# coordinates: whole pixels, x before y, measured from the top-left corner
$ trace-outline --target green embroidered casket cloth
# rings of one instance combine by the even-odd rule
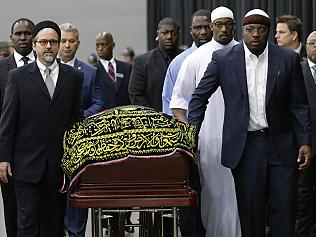
[[[65,133],[63,145],[64,153],[61,164],[66,176],[62,191],[66,192],[85,170],[96,165],[109,165],[114,162],[122,162],[129,158],[142,158],[146,159],[153,158],[171,158],[176,151],[184,152],[193,158],[197,146],[196,141],[196,126],[180,122],[175,118],[149,108],[133,105],[118,107],[102,112],[75,124]]]

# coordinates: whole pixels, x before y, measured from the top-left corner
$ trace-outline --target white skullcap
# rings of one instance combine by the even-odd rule
[[[230,18],[234,20],[234,16],[233,13],[230,9],[226,7],[221,6],[216,8],[212,11],[211,16],[211,21],[213,22],[218,19],[221,18]]]
[[[268,17],[267,13],[260,9],[252,9],[254,10],[250,10],[244,17],[243,24],[243,26],[249,24],[261,24],[266,25],[270,27],[271,24],[269,16]]]

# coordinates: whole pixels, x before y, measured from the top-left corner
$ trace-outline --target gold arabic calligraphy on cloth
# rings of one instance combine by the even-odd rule
[[[140,106],[123,106],[108,110],[75,124],[72,128],[65,133],[64,138],[64,153],[62,161],[62,167],[67,177],[71,180],[86,166],[93,163],[107,162],[117,160],[128,157],[149,158],[163,156],[179,150],[193,155],[196,148],[196,126],[180,122],[174,118],[152,109]]]

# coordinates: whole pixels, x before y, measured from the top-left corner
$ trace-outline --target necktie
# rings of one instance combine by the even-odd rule
[[[55,86],[54,85],[53,79],[50,74],[51,73],[51,69],[50,68],[46,68],[44,72],[45,72],[46,77],[45,78],[45,83],[46,85],[51,98],[52,98],[54,91]]]
[[[27,57],[22,57],[21,60],[23,61],[24,65],[27,65],[29,60],[29,58]]]
[[[316,82],[316,65],[312,66],[312,74],[315,84]]]
[[[114,73],[114,68],[111,62],[109,62],[108,65],[108,74],[113,83],[116,83],[115,72]]]

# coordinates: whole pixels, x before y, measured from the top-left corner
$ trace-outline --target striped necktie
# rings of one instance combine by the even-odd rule
[[[108,74],[113,83],[116,83],[115,72],[114,73],[114,68],[111,62],[109,62],[108,65]]]

